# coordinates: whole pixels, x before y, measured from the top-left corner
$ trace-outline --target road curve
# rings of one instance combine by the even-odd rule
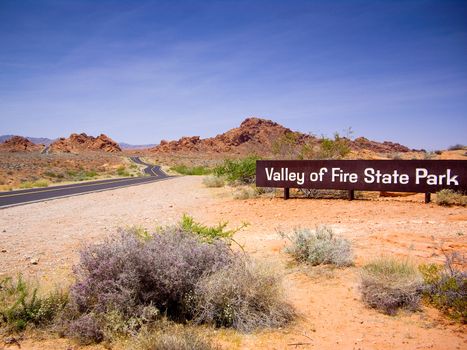
[[[43,188],[37,188],[4,192],[0,192],[0,209],[13,206],[48,200],[94,192],[99,192],[119,188],[166,180],[172,177],[164,173],[159,166],[156,166],[145,163],[138,157],[130,157],[131,160],[137,164],[146,165],[144,172],[149,175],[144,177],[122,178],[92,181],[66,185],[55,186]]]

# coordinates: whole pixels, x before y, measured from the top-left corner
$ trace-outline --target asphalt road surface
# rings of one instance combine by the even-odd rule
[[[137,185],[165,180],[171,177],[162,171],[160,167],[145,163],[138,157],[130,157],[131,160],[137,164],[146,165],[144,172],[150,176],[127,178],[119,178],[78,183],[74,184],[55,186],[43,188],[37,188],[13,191],[0,192],[0,209],[12,206],[47,200],[58,198],[71,196],[93,192],[96,192]]]

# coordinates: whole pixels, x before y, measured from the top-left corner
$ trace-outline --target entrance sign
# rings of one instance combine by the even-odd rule
[[[414,192],[434,193],[442,189],[452,189],[458,191],[467,191],[467,161],[455,160],[258,160],[256,164],[256,187],[270,187],[283,188],[287,190],[286,197],[290,188],[325,189],[377,191]]]

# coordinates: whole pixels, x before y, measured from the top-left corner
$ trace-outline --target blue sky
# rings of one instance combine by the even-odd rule
[[[249,115],[271,119],[295,130],[328,135],[352,126],[356,136],[362,135],[372,139],[396,141],[415,148],[438,149],[457,143],[467,143],[467,1],[139,1],[0,0],[0,133],[48,137],[66,136],[72,132],[105,133],[117,140],[136,144],[157,142],[189,135],[213,136],[237,125]]]

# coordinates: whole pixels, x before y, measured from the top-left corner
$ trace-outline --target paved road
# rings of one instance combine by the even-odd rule
[[[145,163],[138,157],[131,157],[130,159],[137,164],[146,165],[144,172],[149,175],[145,177],[123,178],[102,180],[66,185],[20,190],[14,191],[0,192],[0,209],[2,208],[24,204],[41,201],[93,192],[103,191],[118,188],[155,182],[171,178],[161,170],[159,166],[155,166]]]

